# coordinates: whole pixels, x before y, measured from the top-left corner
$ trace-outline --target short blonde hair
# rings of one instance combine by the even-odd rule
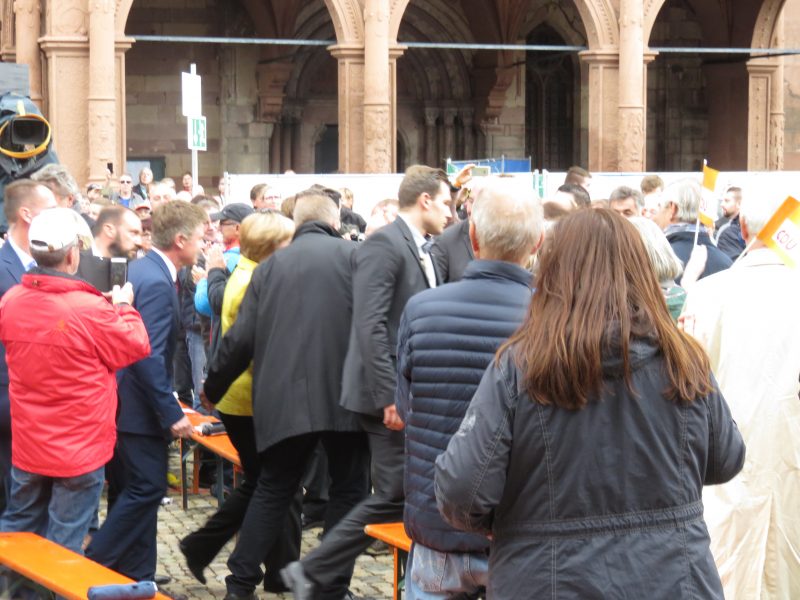
[[[295,230],[295,225],[291,220],[276,212],[256,212],[246,217],[241,224],[239,241],[241,254],[254,262],[261,262],[267,258],[284,242],[292,238]]]
[[[656,223],[646,217],[636,216],[628,219],[638,230],[642,238],[650,262],[659,281],[659,282],[672,281],[678,278],[683,271],[683,264],[675,253],[664,234]]]

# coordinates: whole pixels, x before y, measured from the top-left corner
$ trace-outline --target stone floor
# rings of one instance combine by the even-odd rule
[[[179,539],[202,526],[205,521],[216,509],[217,501],[204,490],[200,495],[189,495],[189,509],[184,512],[181,507],[180,491],[170,490],[169,497],[172,503],[162,506],[159,516],[158,538],[159,574],[169,575],[174,580],[164,588],[174,595],[183,594],[191,599],[206,600],[225,597],[224,579],[228,572],[226,562],[232,548],[232,544],[227,545],[206,571],[207,585],[202,585],[191,575],[178,548]],[[392,597],[392,580],[393,570],[391,553],[384,553],[376,556],[368,553],[361,555],[357,561],[350,589],[359,598],[383,599]],[[303,555],[319,543],[320,528],[303,531],[302,546]],[[291,598],[292,594],[280,595],[267,593],[262,590],[258,593],[261,599],[282,598]],[[179,474],[179,468],[173,468],[174,473]],[[177,459],[172,461],[177,467]]]

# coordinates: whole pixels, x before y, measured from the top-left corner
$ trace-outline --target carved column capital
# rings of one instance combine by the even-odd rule
[[[455,119],[459,113],[459,109],[452,107],[447,107],[443,109],[443,123],[445,127],[454,127],[455,123]]]
[[[105,14],[114,14],[116,11],[116,0],[91,0],[90,9],[92,14],[102,13]]]
[[[288,104],[284,106],[283,113],[284,120],[289,123],[299,123],[301,120],[304,108],[304,107],[298,104]]]
[[[433,127],[436,125],[436,121],[441,113],[441,109],[437,107],[425,107],[423,110],[425,122],[426,127]]]
[[[268,64],[257,65],[256,73],[258,90],[258,120],[270,123],[278,122],[282,116],[285,93],[285,87],[291,75],[294,65],[288,61],[279,61]]]
[[[33,14],[34,12],[38,14],[41,12],[39,0],[14,0],[13,5],[13,10],[15,14],[22,14],[26,13],[29,15]]]

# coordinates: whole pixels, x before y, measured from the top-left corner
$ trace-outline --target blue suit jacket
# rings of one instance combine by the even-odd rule
[[[139,311],[149,336],[152,355],[121,371],[119,378],[119,398],[118,431],[143,435],[171,437],[169,427],[182,418],[183,413],[173,393],[172,376],[172,366],[178,326],[178,302],[176,289],[168,268],[160,256],[151,252],[144,257],[129,264],[128,279],[132,284],[134,291],[134,307]]]
[[[25,272],[25,268],[13,248],[9,243],[5,243],[0,249],[0,297],[6,293],[9,289],[20,282],[22,276]],[[7,367],[5,357],[5,347],[0,343],[0,386],[7,388],[9,383]],[[5,393],[7,396],[7,389]]]

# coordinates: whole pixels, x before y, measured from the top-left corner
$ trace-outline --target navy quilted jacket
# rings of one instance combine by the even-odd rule
[[[524,319],[531,296],[531,274],[519,266],[500,261],[474,260],[467,266],[462,280],[419,293],[409,300],[402,317],[398,334],[398,383],[396,405],[406,425],[405,506],[404,522],[407,533],[416,542],[442,552],[479,552],[489,548],[486,536],[456,530],[444,522],[437,509],[433,486],[435,458],[446,449],[451,437],[458,429],[471,399],[486,368],[492,360],[498,347],[516,330]]]

